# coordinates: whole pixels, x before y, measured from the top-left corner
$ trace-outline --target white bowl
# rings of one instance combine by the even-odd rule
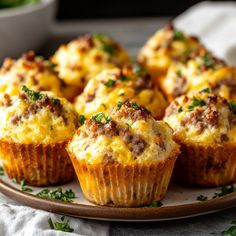
[[[14,8],[4,9],[0,9],[0,62],[6,57],[17,57],[24,52],[28,50],[36,50],[40,48],[48,37],[49,37],[54,16],[55,10],[56,0],[42,0],[38,3]]]

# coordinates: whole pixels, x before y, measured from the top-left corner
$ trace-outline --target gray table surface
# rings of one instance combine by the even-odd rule
[[[101,32],[110,34],[112,36],[128,49],[131,55],[135,55],[146,40],[150,36],[159,28],[172,18],[170,16],[165,18],[147,18],[129,19],[95,20],[59,22],[55,23],[52,30],[52,35],[41,51],[44,55],[48,56],[62,43],[64,43],[73,38],[79,35],[90,32]],[[137,223],[127,222],[111,222],[111,230],[110,235],[115,236],[130,235],[134,236],[155,235],[169,236],[172,235],[187,236],[191,235],[195,236],[210,235],[213,233],[219,233],[216,235],[221,235],[219,232],[229,227],[231,221],[236,219],[236,208],[226,210],[212,214],[193,218],[162,222],[141,222]]]

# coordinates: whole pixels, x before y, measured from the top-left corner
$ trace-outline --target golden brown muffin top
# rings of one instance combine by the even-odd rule
[[[222,97],[218,95],[211,93],[210,88],[206,88],[201,91],[192,95],[184,95],[175,99],[169,106],[166,110],[166,112],[164,120],[173,128],[176,138],[180,141],[186,143],[209,143],[236,142],[236,105],[233,101],[228,101]]]

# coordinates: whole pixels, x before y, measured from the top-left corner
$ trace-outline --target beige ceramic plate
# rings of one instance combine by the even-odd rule
[[[211,213],[235,206],[236,206],[236,193],[232,193],[222,197],[212,198],[216,192],[219,192],[219,188],[202,189],[198,188],[186,188],[175,185],[171,185],[166,197],[162,202],[164,206],[161,207],[124,208],[104,207],[96,206],[89,202],[84,198],[79,185],[77,181],[61,186],[65,190],[70,188],[75,192],[77,197],[74,201],[74,203],[66,203],[59,201],[53,201],[40,198],[34,195],[38,192],[45,188],[32,188],[33,192],[29,194],[22,192],[20,186],[14,183],[5,176],[2,176],[0,180],[0,191],[9,197],[19,202],[32,207],[52,212],[61,213],[77,217],[101,220],[124,221],[160,221],[184,218]],[[202,202],[197,201],[196,198],[200,195],[207,196],[209,200]],[[49,189],[55,189],[58,187],[52,187]]]

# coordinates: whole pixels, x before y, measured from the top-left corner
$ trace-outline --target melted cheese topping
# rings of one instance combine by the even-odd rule
[[[166,110],[166,114],[164,120],[171,126],[174,131],[175,137],[178,141],[186,143],[201,143],[206,144],[228,142],[236,142],[236,126],[234,120],[236,117],[232,110],[230,110],[228,102],[224,99],[222,97],[204,92],[194,93],[194,96],[182,96],[175,99]]]
[[[62,96],[61,89],[61,84],[59,79],[54,72],[50,62],[44,60],[40,57],[35,57],[34,52],[28,52],[20,58],[18,60],[6,59],[0,71],[0,93],[2,94],[6,93],[10,95],[18,95],[21,90],[21,86],[25,85],[30,88],[37,91],[51,91],[58,96]],[[31,55],[31,58],[28,57]]]
[[[152,81],[146,81],[145,79],[138,76],[131,70],[125,71],[125,78],[129,79],[125,81],[121,81],[123,77],[121,69],[112,69],[110,70],[105,70],[98,75],[94,78],[89,81],[82,94],[77,97],[75,101],[75,106],[78,113],[85,115],[88,119],[92,115],[97,113],[106,111],[110,112],[113,108],[117,106],[118,102],[123,102],[131,99],[136,102],[148,109],[155,118],[162,118],[165,109],[167,104],[162,94],[157,87],[153,87],[151,83],[149,88],[147,85]],[[139,89],[137,83],[143,83],[143,87]],[[114,81],[112,86],[108,86],[110,81]],[[89,96],[95,97],[90,101],[88,99]]]
[[[190,60],[187,64],[179,63],[174,63],[169,69],[167,75],[163,78],[161,82],[161,86],[162,90],[166,93],[170,100],[180,95],[201,90],[207,87],[211,88],[215,92],[223,97],[227,99],[236,99],[235,87],[236,89],[236,69],[227,66],[220,62],[215,62],[214,67],[205,68],[203,71],[201,68],[201,58],[197,58]]]
[[[57,65],[55,69],[58,71],[60,77],[66,84],[73,85],[80,87],[84,87],[84,86],[89,79],[95,76],[104,69],[108,68],[112,68],[115,66],[121,66],[125,64],[130,63],[128,55],[126,51],[116,42],[111,38],[107,36],[103,35],[94,35],[92,36],[84,36],[70,42],[66,45],[62,45],[51,59],[53,63]]]
[[[26,144],[31,143],[36,143],[51,144],[64,141],[71,139],[77,127],[77,116],[71,104],[67,100],[63,98],[59,98],[61,104],[63,108],[63,111],[61,115],[55,115],[49,108],[45,106],[40,109],[34,115],[34,112],[29,112],[29,115],[23,116],[25,113],[34,102],[28,99],[21,99],[17,96],[13,96],[11,99],[11,106],[0,105],[0,139],[11,142],[24,143]],[[16,117],[20,117],[21,115],[22,117],[19,122],[15,123],[11,121]]]
[[[113,112],[112,119],[119,127],[127,128],[127,122],[129,125],[129,132],[133,135],[138,135],[146,142],[146,146],[143,152],[139,155],[135,155],[124,141],[120,135],[112,136],[106,134],[100,135],[93,139],[91,129],[87,137],[84,137],[82,133],[87,129],[86,124],[79,129],[68,146],[68,150],[75,155],[77,159],[93,164],[106,163],[105,157],[108,153],[112,160],[112,161],[128,165],[137,164],[150,164],[164,161],[168,158],[178,153],[178,145],[173,141],[171,128],[163,121],[156,121],[152,118],[148,118],[146,121],[142,119],[136,121],[129,118],[122,117],[117,117]],[[160,136],[166,148],[162,148],[156,142]]]
[[[146,68],[149,73],[155,78],[166,73],[167,70],[173,61],[186,61],[190,55],[197,54],[199,50],[204,50],[203,47],[197,39],[193,37],[185,35],[181,32],[174,29],[173,26],[168,26],[156,32],[147,42],[141,50],[138,56],[138,60],[140,64]]]

